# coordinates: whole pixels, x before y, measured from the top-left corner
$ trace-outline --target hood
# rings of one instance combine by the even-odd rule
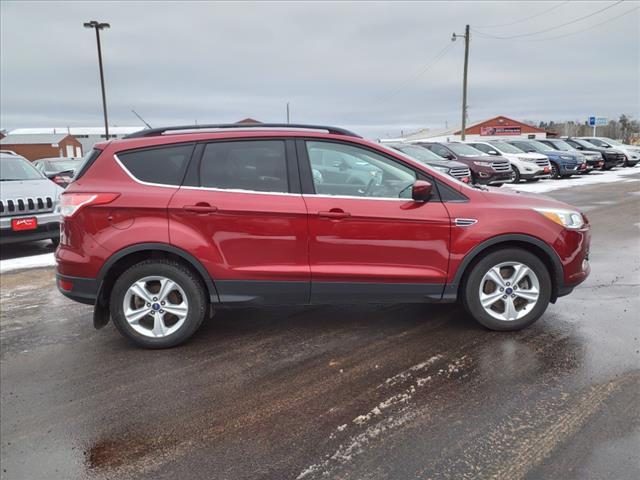
[[[57,200],[64,190],[49,179],[44,178],[43,179],[16,181],[5,181],[1,182],[1,191],[0,198],[4,201],[10,199],[44,197],[50,197]]]
[[[543,207],[556,208],[561,208],[573,210],[579,210],[574,206],[566,204],[548,196],[536,193],[525,192],[508,188],[509,189],[501,188],[489,187],[489,191],[482,192],[490,201],[500,204],[509,204],[524,208],[539,208]]]
[[[431,166],[434,166],[448,168],[468,168],[466,164],[457,161],[442,159],[444,160],[430,160],[427,164]]]
[[[487,155],[485,156],[466,156],[458,155],[458,157],[462,158],[468,161],[476,161],[483,162],[489,164],[497,162],[500,163],[508,163],[508,159],[504,157],[500,156]]]
[[[512,154],[515,156],[519,158],[526,158],[534,160],[546,160],[549,158],[545,155],[540,153],[535,153],[523,152],[525,153]]]

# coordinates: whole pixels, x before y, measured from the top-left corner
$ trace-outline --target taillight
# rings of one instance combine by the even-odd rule
[[[71,217],[77,213],[83,207],[107,204],[119,197],[120,193],[64,193],[61,195],[60,208],[60,212],[63,217]]]

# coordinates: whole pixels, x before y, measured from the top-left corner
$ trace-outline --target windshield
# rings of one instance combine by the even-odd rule
[[[420,146],[414,145],[403,145],[395,146],[393,147],[415,159],[424,163],[428,163],[431,161],[441,161],[446,160],[441,157],[428,149]]]
[[[519,154],[524,152],[522,150],[512,145],[505,142],[487,142],[495,148],[505,153]]]
[[[552,140],[551,142],[556,148],[557,149],[561,151],[572,151],[576,149],[566,142],[562,140]]]
[[[487,154],[468,145],[460,143],[449,143],[445,145],[456,154],[464,156],[486,156]]]
[[[601,140],[593,138],[590,138],[586,140],[587,142],[602,148],[607,148],[609,145]]]
[[[75,170],[81,163],[77,160],[68,160],[64,161],[48,161],[46,170],[55,171],[60,171]]]
[[[38,180],[43,178],[42,174],[28,161],[21,157],[5,156],[3,155],[0,159],[0,181]]]
[[[623,146],[624,144],[616,140],[611,139],[609,138],[603,137],[605,141],[609,143],[610,145],[619,146]]]
[[[554,148],[543,143],[534,140],[530,140],[526,142],[526,144],[531,146],[532,147],[537,151],[541,153],[547,152],[556,150]]]

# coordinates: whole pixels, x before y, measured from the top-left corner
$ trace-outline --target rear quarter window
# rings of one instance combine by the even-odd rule
[[[143,182],[167,185],[181,185],[190,159],[194,148],[194,144],[184,144],[175,146],[168,146],[156,148],[117,153],[117,157],[133,177]]]

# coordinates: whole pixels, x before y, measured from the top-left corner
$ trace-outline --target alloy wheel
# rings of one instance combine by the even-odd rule
[[[512,321],[520,319],[532,311],[536,304],[540,295],[540,288],[539,279],[531,268],[521,262],[503,262],[491,268],[483,277],[480,283],[479,292],[480,303],[486,312],[494,318],[504,321]]]
[[[148,276],[136,281],[127,289],[123,302],[123,310],[126,321],[136,332],[147,337],[156,338],[166,337],[177,331],[184,323],[188,314],[188,302],[186,294],[180,285],[167,277],[159,276]]]

